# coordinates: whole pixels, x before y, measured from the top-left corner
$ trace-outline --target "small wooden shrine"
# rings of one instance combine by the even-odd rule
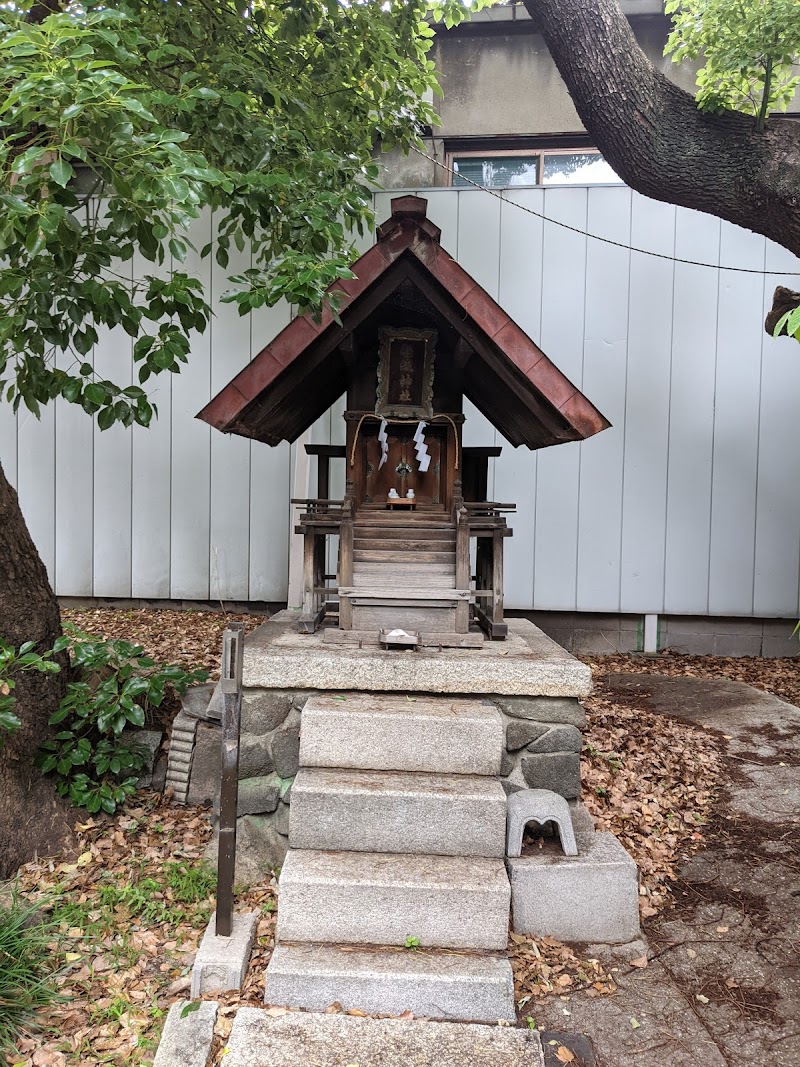
[[[610,424],[495,302],[440,245],[440,229],[426,217],[427,201],[415,196],[394,198],[391,217],[378,228],[376,244],[352,266],[356,278],[334,284],[340,295],[339,323],[327,309],[318,322],[309,314],[296,318],[197,415],[218,429],[275,445],[295,440],[345,392],[346,444],[305,447],[317,461],[317,498],[302,501],[298,531],[304,535],[304,595],[300,629],[312,633],[338,601],[338,628],[358,640],[381,631],[385,641],[459,647],[483,642],[474,622],[493,640],[507,636],[503,615],[503,542],[511,533],[504,515],[516,506],[487,500],[489,459],[500,454],[501,448],[463,446],[463,397],[469,398],[511,445],[534,449],[590,437]],[[346,473],[344,498],[330,499],[330,461],[344,460]],[[338,573],[326,575],[327,542],[338,536]]]

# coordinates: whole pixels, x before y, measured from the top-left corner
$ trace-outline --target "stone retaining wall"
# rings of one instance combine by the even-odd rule
[[[237,879],[242,882],[255,882],[274,866],[280,865],[287,850],[292,781],[299,767],[299,740],[302,709],[315,690],[250,689],[244,691],[241,728],[238,822]],[[577,830],[586,829],[580,817],[580,769],[581,731],[586,725],[585,711],[578,699],[558,697],[488,696],[484,698],[497,706],[505,720],[506,744],[500,779],[508,793],[525,788],[544,788],[556,791],[570,801]],[[196,699],[192,704],[197,720],[185,799],[190,804],[210,804],[216,822],[221,765],[221,728],[212,711],[200,716]],[[183,729],[175,752],[170,751],[170,764],[185,766],[185,733]],[[216,857],[216,841],[210,845],[209,856]],[[182,716],[191,716],[185,703]]]

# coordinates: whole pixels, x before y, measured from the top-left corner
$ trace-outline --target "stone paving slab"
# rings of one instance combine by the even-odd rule
[[[402,855],[289,849],[280,874],[277,937],[280,941],[375,945],[403,945],[408,936],[418,937],[422,946],[494,950],[505,949],[507,943],[510,887],[502,859]]]
[[[407,652],[347,648],[323,643],[323,630],[311,635],[297,633],[295,613],[281,611],[246,637],[243,666],[243,686],[285,689],[357,690],[375,692],[490,694],[584,698],[591,692],[591,668],[574,658],[533,624],[523,619],[508,619],[509,635],[505,641],[486,642],[482,649],[450,649]]]
[[[364,1019],[355,1017],[295,1012],[271,1019],[262,1008],[241,1008],[237,1013],[227,1044],[228,1053],[224,1058],[225,1067],[403,1067],[545,1067],[539,1035],[534,1031],[505,1027],[439,1022]]]
[[[354,950],[349,947],[309,945],[279,945],[274,950],[267,971],[265,997],[267,1003],[320,1011],[337,1001],[345,1011],[359,1009],[370,1014],[399,1015],[409,1010],[418,1018],[426,1018],[495,1023],[499,1020],[516,1021],[512,971],[507,958],[497,956],[400,950]]]
[[[506,793],[498,780],[484,776],[452,775],[383,771],[302,768],[293,783],[290,816],[290,844],[291,848],[459,856],[503,857],[505,853]]]
[[[711,824],[704,828],[704,847],[678,868],[674,904],[643,925],[654,956],[645,969],[608,958],[618,989],[614,996],[590,999],[582,994],[545,999],[536,1006],[536,1019],[541,1028],[567,1025],[590,1035],[603,1067],[795,1067],[800,1063],[800,973],[797,950],[800,937],[798,858],[800,847],[800,709],[737,680],[631,673],[611,675],[608,683],[644,709],[714,730],[725,752],[722,788]],[[609,950],[590,945],[589,954],[603,957]]]
[[[311,697],[304,706],[300,744],[300,762],[302,767],[347,767],[370,770],[424,771],[457,774],[499,775],[504,741],[502,716],[489,702],[442,698],[426,699],[352,693],[337,696],[322,695]]]

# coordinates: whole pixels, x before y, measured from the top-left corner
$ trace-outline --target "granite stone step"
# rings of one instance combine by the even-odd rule
[[[370,945],[404,945],[409,936],[419,939],[420,946],[477,949],[504,949],[507,945],[510,896],[510,885],[502,859],[402,855],[382,853],[333,852],[290,849],[282,867],[279,883],[279,903],[276,936],[278,941]]]
[[[415,772],[302,768],[293,783],[290,822],[290,844],[291,848],[372,852],[391,852],[448,856],[504,857],[507,800],[503,787],[496,778],[473,775],[449,775]]]
[[[300,763],[302,767],[347,767],[356,769],[389,770],[498,776],[504,747],[504,728],[502,716],[494,705],[478,700],[426,697],[410,698],[384,694],[362,694],[344,693],[339,696],[315,696],[308,700],[303,711],[300,741]]]
[[[263,1009],[243,1007],[238,1010],[226,1046],[228,1054],[223,1061],[226,1067],[341,1067],[352,1064],[362,1067],[528,1067],[544,1067],[542,1037],[538,1031],[517,1027],[437,1021],[359,1018],[340,1014],[289,1012],[275,1019]],[[594,1059],[575,1060],[590,1066]],[[555,1055],[552,1062],[560,1064]]]
[[[408,1010],[416,1017],[477,1022],[515,1021],[513,979],[509,960],[495,956],[383,949],[373,950],[314,945],[278,945],[273,952],[266,974],[265,1001],[270,1004],[320,1011],[337,1001],[345,1011],[359,1009],[369,1014],[399,1015]]]

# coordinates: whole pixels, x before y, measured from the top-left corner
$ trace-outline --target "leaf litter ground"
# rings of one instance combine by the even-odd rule
[[[187,997],[192,961],[213,905],[214,875],[201,861],[211,831],[205,810],[175,807],[153,793],[143,793],[115,819],[79,819],[80,854],[24,865],[18,876],[21,893],[57,914],[62,935],[52,946],[63,1002],[42,1021],[42,1030],[21,1041],[15,1063],[23,1067],[84,1067],[151,1063],[166,1012],[173,1001]],[[619,656],[585,657],[595,670],[595,691],[586,702],[589,722],[582,761],[584,800],[600,829],[612,831],[636,859],[640,872],[640,907],[645,920],[669,905],[677,865],[704,844],[704,827],[713,811],[721,765],[718,742],[709,732],[645,711],[632,696],[609,691],[603,676],[620,670],[734,678],[797,703],[800,699],[800,665],[797,661],[676,656]],[[255,616],[228,616],[211,612],[96,609],[64,612],[75,625],[89,632],[136,641],[157,659],[217,672],[221,632],[230,620],[243,621],[249,631],[261,620]],[[538,1000],[582,991],[596,997],[615,992],[614,967],[555,939],[512,936],[511,953],[521,1023],[532,1025]],[[238,1005],[262,1005],[264,973],[274,941],[277,883],[275,878],[237,894],[237,907],[262,913],[251,968],[242,992],[214,996],[221,1004],[215,1052],[218,1059]],[[528,839],[526,848],[537,848],[537,840]]]

